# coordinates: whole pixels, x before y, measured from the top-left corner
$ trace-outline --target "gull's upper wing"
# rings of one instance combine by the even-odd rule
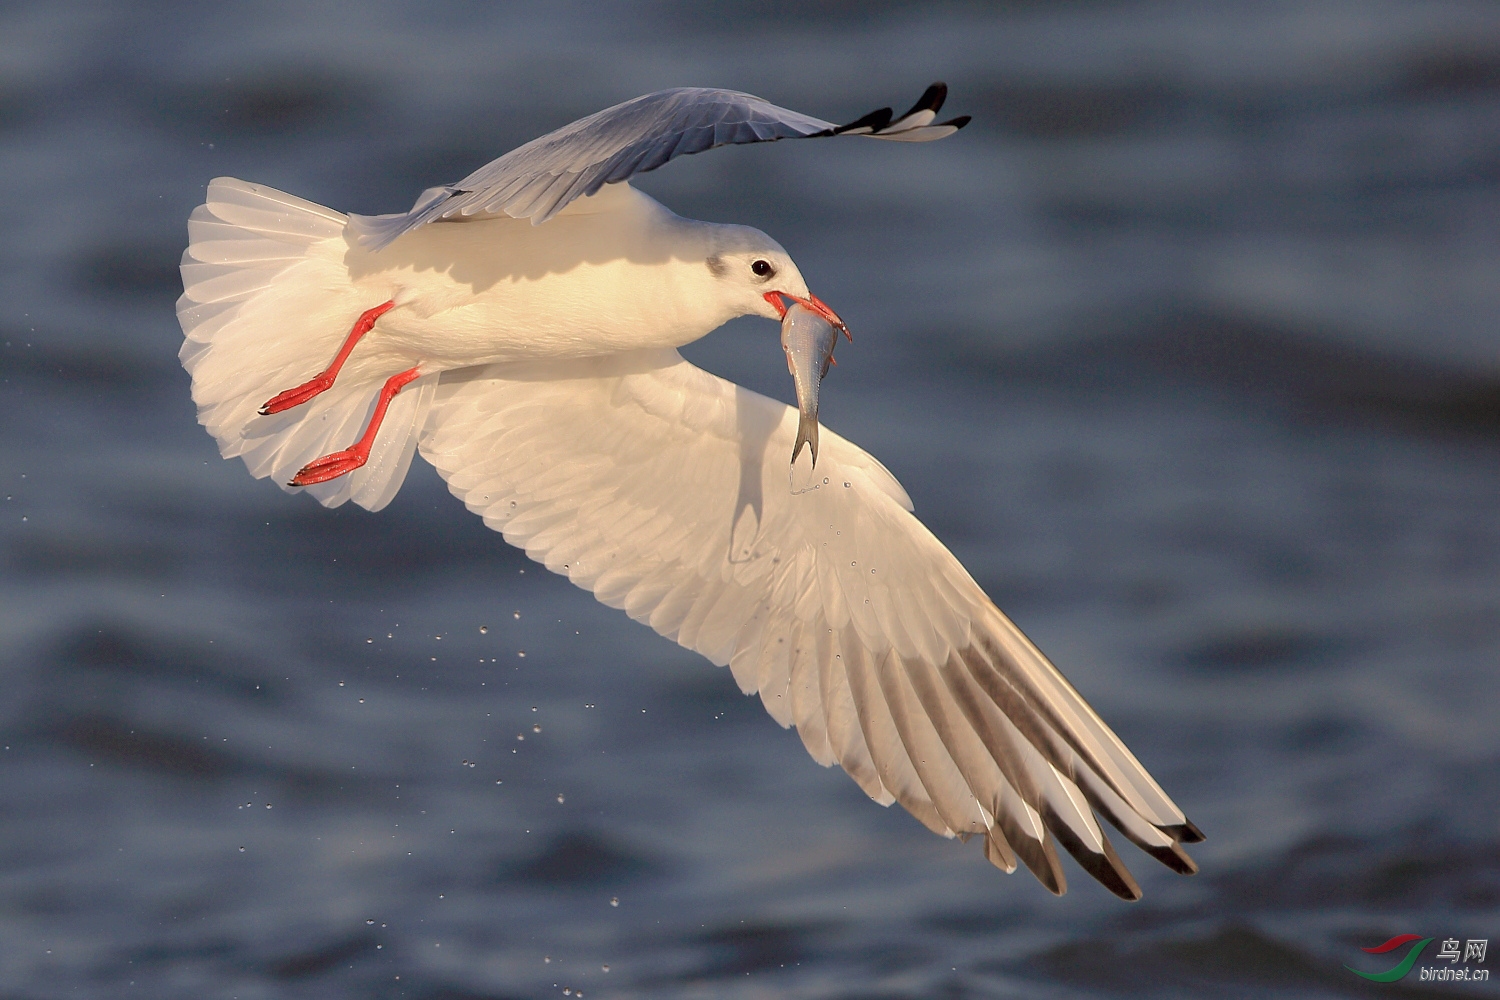
[[[720,146],[793,138],[853,134],[903,141],[927,141],[947,136],[970,121],[967,116],[932,124],[946,94],[946,85],[935,82],[906,114],[895,120],[887,107],[842,126],[781,108],[749,94],[711,88],[677,88],[644,95],[573,122],[501,156],[455,184],[427,189],[407,213],[372,217],[350,216],[357,242],[368,249],[380,249],[408,230],[435,220],[496,213],[543,223],[574,199],[596,193],[600,187],[658,167],[673,158]]]
[[[1095,820],[1101,814],[1141,848],[1181,873],[1197,870],[1179,844],[1202,839],[1196,829],[1044,655],[1000,612],[946,548],[912,515],[906,493],[878,461],[825,428],[813,490],[792,493],[788,465],[797,424],[797,411],[701,371],[669,349],[584,360],[473,368],[443,374],[419,448],[468,507],[530,556],[680,644],[730,668],[744,692],[755,692],[782,726],[795,725],[811,755],[825,765],[838,761],[874,800],[899,802],[929,828],[945,835],[984,835],[988,859],[1010,872],[1019,857],[1052,892],[1066,889],[1054,841],[1116,894],[1137,899],[1140,891]]]

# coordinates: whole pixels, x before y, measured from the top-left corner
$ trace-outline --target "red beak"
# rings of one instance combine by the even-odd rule
[[[776,310],[779,316],[784,318],[788,308],[783,299],[789,299],[816,313],[825,319],[836,329],[843,333],[848,340],[852,343],[852,336],[844,323],[832,309],[810,292],[809,297],[805,299],[782,292],[768,292],[763,296]]]

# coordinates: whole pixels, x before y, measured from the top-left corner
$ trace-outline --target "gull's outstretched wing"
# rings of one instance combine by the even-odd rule
[[[427,189],[407,213],[372,217],[351,216],[352,229],[360,245],[376,251],[409,230],[428,222],[484,214],[502,214],[543,223],[574,199],[596,193],[603,186],[661,166],[673,158],[725,145],[836,135],[861,135],[901,141],[931,141],[951,134],[969,121],[967,116],[933,124],[946,95],[946,84],[934,83],[907,113],[895,119],[887,107],[842,126],[781,108],[748,94],[711,88],[677,88],[645,95],[585,117],[528,143],[487,164],[455,184]]]
[[[1147,852],[1181,873],[1197,870],[1180,845],[1202,837],[1113,733],[1036,647],[999,611],[952,555],[911,513],[906,493],[878,461],[826,429],[812,490],[793,494],[788,475],[798,411],[695,368],[669,349],[584,360],[472,368],[443,374],[419,448],[468,507],[539,562],[682,645],[730,667],[743,691],[756,693],[782,726],[795,725],[811,755],[825,765],[838,761],[877,802],[899,802],[929,828],[947,836],[983,835],[989,860],[1012,872],[1018,856],[1053,893],[1066,889],[1054,844],[1060,844],[1109,889],[1128,899],[1141,893],[1094,817],[1103,816]]]

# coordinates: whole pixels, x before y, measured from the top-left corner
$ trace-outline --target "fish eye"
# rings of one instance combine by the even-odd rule
[[[770,263],[763,259],[756,259],[751,266],[751,270],[758,276],[764,277],[769,276],[774,273],[774,269]]]

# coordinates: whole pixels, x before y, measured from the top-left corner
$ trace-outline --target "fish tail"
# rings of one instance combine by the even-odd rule
[[[803,413],[799,417],[799,426],[791,461],[794,465],[804,443],[809,446],[814,468],[817,460],[819,422],[815,416]]]

